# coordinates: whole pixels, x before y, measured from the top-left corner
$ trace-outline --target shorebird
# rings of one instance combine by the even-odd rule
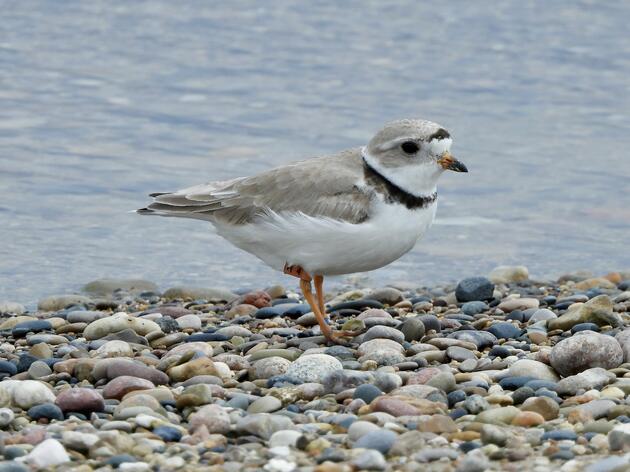
[[[340,337],[357,333],[341,331],[335,332],[327,323],[323,287],[324,276],[369,271],[382,267],[396,260],[412,249],[433,223],[436,211],[438,179],[445,170],[467,172],[467,167],[450,154],[451,136],[445,128],[433,122],[422,120],[406,119],[388,123],[364,146],[289,164],[252,176],[207,183],[168,193],[152,193],[153,202],[136,212],[146,215],[192,218],[209,221],[220,235],[239,248],[256,256],[271,267],[298,278],[303,295],[315,316],[323,334],[329,341],[340,342]]]

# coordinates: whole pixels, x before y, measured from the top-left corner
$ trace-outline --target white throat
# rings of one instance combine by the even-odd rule
[[[366,147],[363,147],[361,151],[362,156],[368,164],[370,166],[397,186],[409,193],[415,196],[423,196],[433,194],[436,190],[437,181],[443,171],[437,163],[425,162],[414,164],[410,164],[403,167],[392,168],[382,166],[380,162],[368,153]]]

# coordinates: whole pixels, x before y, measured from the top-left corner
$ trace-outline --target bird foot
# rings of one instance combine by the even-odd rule
[[[341,338],[348,337],[354,337],[362,333],[361,332],[355,331],[346,331],[348,330],[340,331],[331,331],[327,334],[325,334],[326,339],[329,344],[340,345],[347,347],[351,347],[351,343],[347,340]]]

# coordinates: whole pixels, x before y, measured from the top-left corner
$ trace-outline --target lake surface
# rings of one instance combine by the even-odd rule
[[[554,276],[584,267],[598,273],[630,268],[630,152],[630,44],[626,35],[630,2],[558,1],[547,4],[531,1],[488,3],[461,1],[420,4],[414,1],[232,2],[183,1],[48,1],[10,2],[2,10],[0,25],[0,299],[31,303],[41,296],[73,291],[89,280],[102,277],[143,277],[166,287],[177,284],[231,287],[263,287],[273,282],[295,283],[212,234],[204,222],[142,217],[127,211],[147,205],[146,193],[249,174],[298,159],[365,144],[383,122],[404,117],[420,117],[443,123],[454,137],[453,153],[468,166],[470,174],[449,173],[442,178],[437,224],[410,254],[388,267],[368,274],[374,286],[402,280],[427,285],[485,273],[498,264],[525,264],[536,277]]]

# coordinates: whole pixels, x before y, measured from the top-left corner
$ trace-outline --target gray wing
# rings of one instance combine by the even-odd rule
[[[143,214],[153,214],[221,221],[232,224],[244,224],[271,213],[302,213],[315,217],[324,217],[356,223],[366,220],[371,196],[356,185],[362,178],[363,170],[359,149],[354,149],[331,156],[310,159],[274,169],[251,177],[245,177],[223,182],[213,182],[184,189],[173,193],[153,194],[154,200],[147,208],[137,211]]]

